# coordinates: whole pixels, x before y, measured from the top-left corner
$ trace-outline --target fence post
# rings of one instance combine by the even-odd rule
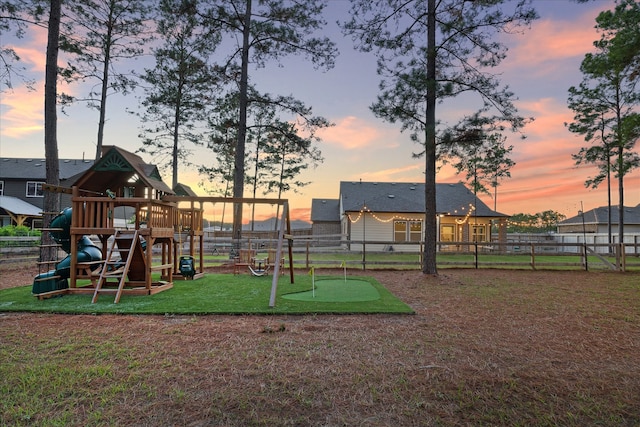
[[[306,252],[305,257],[306,255],[305,263],[305,267],[306,269],[310,268],[310,264],[309,260],[310,256],[310,241],[307,241],[306,244]]]
[[[474,253],[475,269],[478,269],[478,243],[474,241]]]
[[[366,270],[366,240],[363,239],[362,244],[362,269],[365,270]]]
[[[531,260],[530,264],[532,268],[532,270],[536,270],[535,261],[535,245],[534,243],[530,243],[530,248],[531,246],[530,252]]]

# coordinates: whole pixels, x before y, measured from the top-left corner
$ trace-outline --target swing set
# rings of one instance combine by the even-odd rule
[[[206,196],[183,196],[165,195],[162,200],[180,205],[188,203],[190,207],[184,208],[178,208],[178,222],[179,244],[175,246],[175,260],[180,259],[180,266],[175,270],[180,272],[184,278],[198,278],[203,275],[204,253],[203,213],[205,203],[259,204],[277,205],[282,207],[282,217],[278,223],[277,240],[277,249],[267,248],[267,258],[261,259],[256,259],[257,249],[252,248],[251,240],[247,240],[247,248],[243,249],[239,239],[235,241],[232,250],[237,250],[233,257],[234,267],[234,273],[239,273],[242,268],[246,267],[253,276],[265,276],[272,268],[275,281],[277,276],[284,273],[284,260],[283,253],[285,237],[288,244],[288,258],[292,260],[291,224],[287,199],[249,198],[237,198]],[[182,234],[189,240],[189,252],[188,256],[182,256]],[[290,282],[294,282],[293,264],[289,261],[289,268]],[[181,256],[178,258],[178,249]]]

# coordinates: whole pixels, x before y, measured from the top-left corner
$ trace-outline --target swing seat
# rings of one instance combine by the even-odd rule
[[[233,259],[234,274],[239,274],[241,269],[246,266],[248,267],[252,265],[256,254],[255,250],[251,250],[239,249],[239,255]]]
[[[248,265],[248,268],[252,274],[253,275],[257,277],[260,277],[265,275],[268,274],[269,268],[268,264],[266,267],[265,267],[261,269],[259,268],[255,269],[250,265]]]
[[[182,276],[186,278],[190,278],[193,280],[196,272],[194,265],[194,258],[190,256],[184,256],[180,257],[179,266],[179,270]]]

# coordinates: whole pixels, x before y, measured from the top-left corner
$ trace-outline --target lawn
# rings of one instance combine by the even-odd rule
[[[123,296],[118,304],[113,304],[114,296],[109,294],[101,295],[95,304],[91,304],[91,295],[78,294],[39,300],[31,294],[31,285],[0,290],[0,311],[17,311],[84,314],[180,314],[184,315],[199,314],[272,314],[351,313],[413,313],[412,309],[393,295],[375,279],[367,277],[354,281],[337,277],[333,282],[339,285],[333,288],[325,286],[333,276],[315,276],[315,289],[312,289],[312,278],[307,274],[297,274],[292,285],[288,276],[281,276],[278,283],[276,304],[274,308],[269,307],[272,276],[257,277],[247,274],[205,274],[202,278],[194,280],[176,281],[172,289],[150,296]],[[356,293],[374,293],[373,297],[362,299],[346,298],[340,288],[346,291],[352,290]],[[312,291],[316,298],[294,298]]]

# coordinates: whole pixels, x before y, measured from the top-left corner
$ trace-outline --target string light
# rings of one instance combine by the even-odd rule
[[[455,219],[455,222],[459,225],[465,224],[469,219],[472,214],[475,210],[475,205],[474,207],[471,203],[469,206],[469,210],[466,215],[463,219]],[[464,206],[463,209],[464,211]]]
[[[369,213],[371,217],[382,223],[388,223],[392,221],[398,220],[407,221],[413,221],[418,222],[423,220],[423,218],[417,217],[411,217],[399,215],[394,215],[388,219],[384,219],[380,217],[374,212],[365,206],[363,206],[359,212],[356,218],[354,218],[347,212],[346,216],[353,225],[363,219],[365,213]],[[459,225],[465,224],[469,219],[475,210],[475,206],[470,203],[466,214],[464,218],[460,219],[455,219],[455,222]],[[466,209],[463,205],[460,209],[461,211],[465,211]],[[454,213],[457,213],[457,210],[454,210]]]

